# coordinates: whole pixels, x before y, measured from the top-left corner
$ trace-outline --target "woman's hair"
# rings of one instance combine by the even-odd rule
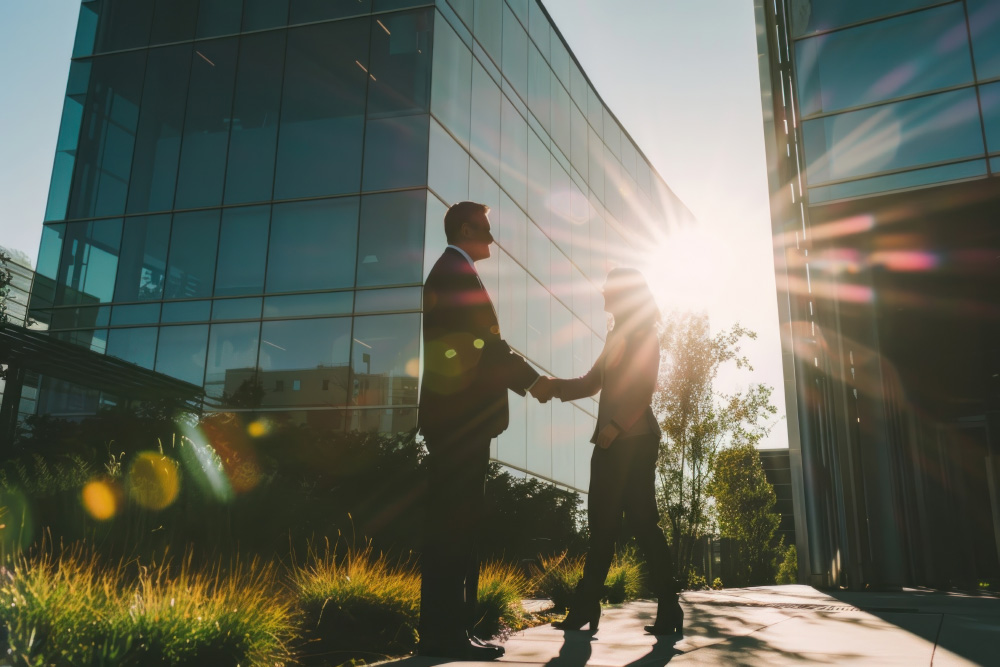
[[[654,328],[660,320],[661,315],[647,282],[641,272],[634,268],[612,268],[607,277],[604,289],[605,293],[618,293],[621,306],[619,317],[615,318],[615,328],[622,328],[626,334]]]

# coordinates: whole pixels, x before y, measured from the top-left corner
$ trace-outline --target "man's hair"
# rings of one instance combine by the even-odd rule
[[[446,238],[449,243],[454,243],[460,240],[460,233],[462,224],[470,221],[473,216],[481,213],[486,215],[490,211],[490,207],[484,204],[468,201],[463,201],[454,204],[449,208],[444,218],[444,223]]]

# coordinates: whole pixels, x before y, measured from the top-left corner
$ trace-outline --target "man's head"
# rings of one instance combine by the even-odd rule
[[[488,217],[490,208],[483,204],[468,201],[464,201],[452,205],[448,210],[444,218],[445,233],[448,243],[464,250],[475,262],[490,257],[490,245],[494,242]]]

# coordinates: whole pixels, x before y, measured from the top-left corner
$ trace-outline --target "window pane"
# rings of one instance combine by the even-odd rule
[[[54,305],[56,297],[56,287],[63,249],[63,241],[66,231],[66,224],[43,225],[34,281],[32,287],[29,307],[33,310],[48,308]]]
[[[259,30],[286,25],[288,21],[289,9],[288,4],[289,0],[244,0],[243,23],[243,31]]]
[[[504,3],[503,10],[503,41],[502,64],[501,68],[504,75],[511,83],[514,89],[523,100],[527,100],[527,48],[528,40],[526,32],[509,8]]]
[[[541,51],[547,58],[549,54],[550,31],[551,31],[549,22],[542,10],[537,0],[530,0],[528,15],[528,24],[530,36]]]
[[[289,30],[282,100],[275,189],[275,198],[282,199],[354,192],[359,190],[368,58],[369,19],[365,18],[310,26]]]
[[[201,386],[203,381],[209,325],[161,327],[159,334],[155,370],[159,372],[196,385]]]
[[[420,314],[405,314],[357,317],[354,321],[352,357],[352,369],[354,375],[352,405],[416,405],[419,370],[419,336]]]
[[[366,313],[387,312],[420,309],[422,296],[420,287],[403,287],[390,289],[359,290],[356,294],[354,313]]]
[[[291,4],[289,22],[293,24],[320,21],[330,19],[367,14],[371,12],[371,0],[332,1],[328,0],[291,0]]]
[[[122,231],[122,219],[115,219],[69,224],[66,229],[66,241],[63,245],[63,254],[60,262],[59,285],[55,305],[87,304],[111,302],[114,290]]]
[[[550,184],[550,167],[551,155],[543,142],[533,131],[528,131],[528,174],[527,185],[528,189],[527,204],[527,210],[529,215],[541,229],[548,231],[550,227],[550,219],[549,202],[551,193]]]
[[[256,407],[259,403],[256,375],[260,322],[217,324],[211,326],[204,384],[207,398],[220,399],[222,404],[234,407]]]
[[[478,61],[473,60],[472,114],[470,147],[472,155],[494,180],[499,180],[499,162],[501,138],[501,91]]]
[[[241,37],[238,69],[235,87],[225,189],[225,203],[238,203],[269,200],[272,195],[285,46],[286,30],[258,34]]]
[[[497,306],[498,317],[502,336],[513,348],[523,353],[526,351],[527,278],[525,271],[505,252],[499,252],[500,297]]]
[[[224,209],[222,220],[214,294],[218,296],[229,296],[247,294],[258,294],[263,292],[267,249],[270,206],[256,206],[254,207]]]
[[[477,39],[495,63],[501,63],[502,40],[503,2],[495,1],[491,2],[477,2],[474,20],[474,32]]]
[[[273,206],[266,285],[266,291],[270,293],[332,289],[353,286],[357,246],[358,211],[359,201],[357,197],[341,198],[283,204]]]
[[[94,217],[118,215],[124,212],[138,118],[139,99],[142,87],[146,56],[145,50],[113,55],[94,59],[79,145],[70,202],[67,217]]]
[[[429,115],[416,115],[369,119],[365,130],[364,165],[364,190],[369,191],[426,185],[427,175],[428,127]]]
[[[157,327],[146,327],[145,328],[113,329],[109,330],[106,354],[135,364],[151,370],[154,366],[157,336]]]
[[[796,37],[814,32],[832,29],[838,27],[938,3],[942,0],[882,0],[878,2],[867,0],[840,0],[836,2],[813,2],[809,0],[792,0],[790,9],[792,37]]]
[[[977,76],[980,81],[1000,76],[1000,4],[992,0],[967,0],[966,4],[969,18],[969,27],[971,31]]]
[[[238,40],[233,38],[197,43],[192,59],[191,77],[181,151],[175,208],[191,208],[221,205],[222,199],[229,131],[232,117],[232,101]]]
[[[187,301],[181,302],[163,303],[161,314],[161,323],[191,322],[206,321],[210,319],[211,301]]]
[[[135,153],[131,169],[127,208],[129,212],[162,211],[172,209],[180,148],[181,130],[184,120],[184,110],[192,52],[191,45],[180,45],[149,50],[142,101],[135,143]]]
[[[500,197],[500,205],[490,213],[490,217],[493,222],[493,235],[499,245],[512,257],[522,264],[527,262],[527,229],[528,221],[522,210],[505,193],[501,192]]]
[[[155,10],[150,40],[150,44],[160,44],[190,40],[194,38],[197,24],[199,0],[156,0]]]
[[[435,23],[432,88],[432,111],[435,117],[456,136],[462,145],[468,149],[471,121],[470,113],[471,107],[472,57],[471,53],[452,28],[443,19]]]
[[[550,369],[554,376],[562,378],[574,377],[573,356],[573,317],[570,311],[560,302],[552,299],[552,328],[551,351],[551,364]]]
[[[153,12],[154,0],[100,0],[96,2],[88,2],[81,5],[80,22],[96,23],[96,40],[92,43],[93,51],[86,49],[82,52],[74,51],[73,56],[78,57],[98,53],[121,50],[144,46],[148,41]]]
[[[219,234],[219,224],[220,210],[214,210],[175,214],[173,218],[170,247],[168,258],[167,278],[164,298],[169,299],[192,298],[211,296],[215,271],[216,253]]]
[[[551,93],[550,88],[553,77],[548,65],[537,48],[533,44],[529,44],[528,53],[528,105],[534,115],[538,118],[546,132],[551,133],[551,110],[550,105]]]
[[[570,86],[570,64],[571,60],[568,52],[561,40],[553,40],[551,47],[551,65],[552,69],[564,87]]]
[[[346,411],[346,429],[351,432],[360,432],[390,434],[403,433],[416,428],[416,418],[417,412],[415,408],[396,408],[392,409],[363,409]]]
[[[126,218],[122,240],[122,247],[115,292],[115,301],[134,301],[157,300],[162,298],[170,233],[170,214]]]
[[[542,404],[534,400],[527,400],[527,444],[527,454],[526,467],[534,473],[548,477],[551,473],[552,454],[551,431],[552,413],[551,402]]]
[[[500,184],[516,202],[525,208],[527,204],[527,183],[526,179],[527,165],[527,139],[528,129],[526,123],[509,100],[503,95],[501,113],[501,165]]]
[[[358,246],[357,286],[369,286],[420,283],[423,253],[424,222],[426,203],[426,190],[417,190],[364,196],[361,201],[359,241]]]
[[[446,204],[450,205],[468,199],[469,167],[469,157],[465,150],[435,121],[431,121],[428,167],[428,185]]]
[[[294,317],[312,315],[329,315],[350,314],[353,308],[354,292],[350,291],[340,292],[290,295],[266,297],[264,301],[263,318]]]
[[[550,294],[535,278],[528,276],[527,281],[527,347],[525,351],[529,359],[542,368],[547,370],[551,369],[551,325]]]
[[[888,170],[984,154],[983,139],[975,90],[970,88],[804,122],[804,138],[808,177],[810,185]]]
[[[375,16],[371,23],[370,75],[367,110],[368,116],[379,116],[389,114],[425,112],[429,110],[430,78],[430,35],[432,16],[431,9]]]
[[[351,318],[331,318],[325,319],[265,322],[262,326],[258,377],[264,392],[262,407],[305,406],[346,406],[349,381],[349,359],[351,340]],[[296,379],[299,389],[295,390]]]
[[[200,4],[196,34],[197,38],[234,34],[240,31],[243,3],[238,0],[200,0]]]
[[[968,41],[965,37],[965,18],[962,4],[953,4],[804,40],[796,43],[796,61],[801,113],[806,116],[952,86],[973,81]],[[928,44],[934,44],[933,56],[928,55]]]
[[[904,172],[854,181],[828,186],[809,188],[810,203],[817,203],[909,188],[931,184],[977,177],[986,175],[986,160],[974,160],[972,161]]]
[[[62,308],[51,311],[51,329],[71,329],[105,327],[111,322],[111,306],[99,306],[95,307]]]
[[[980,99],[988,149],[990,153],[1000,152],[1000,82],[979,87]]]
[[[158,323],[160,316],[160,303],[152,303],[150,304],[115,306],[112,311],[111,316],[110,323],[117,326],[122,325],[154,324]]]
[[[226,299],[214,300],[212,310],[212,321],[250,319],[260,319],[262,310],[262,298],[258,297],[252,297],[250,298]]]
[[[593,129],[590,129],[588,146],[589,150],[589,172],[588,183],[590,188],[599,199],[603,200],[605,191],[604,174],[604,165],[605,147],[598,135]]]

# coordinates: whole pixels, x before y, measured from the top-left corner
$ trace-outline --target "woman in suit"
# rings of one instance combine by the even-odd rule
[[[592,457],[588,509],[590,540],[583,575],[567,617],[555,626],[565,630],[580,630],[587,624],[592,633],[597,630],[601,612],[600,601],[624,515],[645,556],[651,579],[651,590],[659,597],[656,624],[645,627],[652,635],[680,634],[683,620],[671,551],[658,524],[659,517],[655,495],[655,475],[661,431],[650,406],[657,379],[660,358],[657,330],[660,314],[644,277],[635,269],[617,268],[609,272],[603,292],[606,311],[613,315],[614,325],[607,337],[605,347],[593,367],[584,376],[573,379],[554,379],[551,392],[564,402],[601,393],[596,427],[591,442],[596,445]]]

